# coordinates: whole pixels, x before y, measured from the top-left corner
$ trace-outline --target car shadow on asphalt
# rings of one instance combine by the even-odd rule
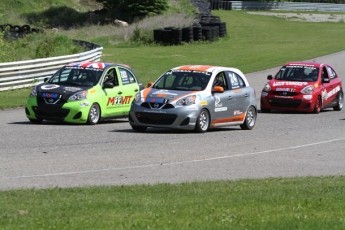
[[[29,121],[25,121],[6,123],[8,124],[25,125],[49,125],[66,126],[91,126],[93,125],[83,124],[69,123],[65,122],[53,121],[48,121],[44,120],[42,123],[38,123],[36,124]],[[112,119],[114,120],[110,120],[98,121],[100,122],[95,125],[101,125],[114,124],[128,122],[128,120],[121,119]]]
[[[181,130],[177,129],[159,128],[149,128],[145,131],[143,132],[139,132],[135,131],[132,129],[128,129],[114,130],[109,132],[129,133],[146,134],[191,134],[203,135],[202,134],[221,132],[230,131],[238,131],[242,129],[238,126],[230,126],[228,127],[223,127],[211,129],[209,130],[205,133],[199,133],[195,132],[192,130]]]

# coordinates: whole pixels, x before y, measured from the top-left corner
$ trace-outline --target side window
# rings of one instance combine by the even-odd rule
[[[118,80],[117,74],[116,73],[116,69],[114,68],[110,69],[109,69],[106,74],[105,77],[104,82],[110,82],[114,84],[114,86],[118,86],[119,85]]]
[[[335,72],[331,67],[327,66],[327,68],[329,75],[330,79],[333,79],[337,77]]]
[[[225,76],[224,72],[220,72],[220,74],[219,72],[215,78],[214,83],[213,81],[213,86],[220,86],[224,88],[224,90],[228,90],[229,89]]]
[[[134,83],[136,82],[136,80],[132,73],[126,69],[122,68],[119,68],[120,76],[122,80],[122,84],[124,85]]]
[[[241,77],[235,73],[233,72],[228,72],[228,74],[231,84],[231,89],[234,89],[246,87],[245,83]]]
[[[324,68],[323,66],[322,71],[322,78],[328,78],[328,74],[325,66]]]

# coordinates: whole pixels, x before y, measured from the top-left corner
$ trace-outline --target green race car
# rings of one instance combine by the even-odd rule
[[[40,123],[44,120],[52,120],[73,123],[85,123],[93,125],[98,123],[100,120],[122,118],[127,118],[131,104],[137,92],[144,88],[133,70],[128,65],[97,62],[84,62],[82,63],[72,63],[63,67],[55,73],[52,77],[45,79],[45,82],[38,85],[33,88],[27,100],[25,111],[27,118],[34,123]]]

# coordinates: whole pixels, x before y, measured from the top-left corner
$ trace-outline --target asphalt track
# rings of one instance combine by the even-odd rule
[[[345,175],[345,109],[338,112],[328,109],[318,114],[289,113],[277,112],[267,114],[259,113],[255,129],[246,132],[238,127],[221,128],[200,134],[163,129],[148,129],[146,133],[135,133],[125,119],[102,123],[95,126],[62,124],[54,122],[44,122],[39,125],[31,124],[25,116],[24,108],[0,110],[0,190],[28,188],[73,187],[78,186],[146,184],[217,180],[233,180],[245,178],[251,178],[336,175]],[[317,58],[314,61],[331,63],[345,83],[345,71],[344,67],[345,51]],[[274,74],[279,67],[246,75],[251,85],[256,89],[258,106],[261,90],[268,74]]]

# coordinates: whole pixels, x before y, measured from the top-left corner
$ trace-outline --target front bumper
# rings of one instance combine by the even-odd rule
[[[72,123],[86,123],[87,121],[90,108],[90,102],[86,100],[70,102],[64,103],[61,107],[61,105],[48,104],[42,105],[38,105],[36,97],[29,97],[27,101],[26,107],[25,109],[27,118],[36,120],[37,119],[50,120],[67,122]]]
[[[312,95],[302,95],[302,94],[295,96],[285,96],[287,97],[273,95],[266,92],[262,92],[261,97],[260,104],[260,108],[263,109],[281,110],[290,111],[311,112],[315,109],[314,108],[316,101],[316,96]]]
[[[131,125],[148,127],[165,128],[177,129],[186,130],[193,130],[195,127],[196,121],[200,111],[200,108],[195,106],[196,105],[191,106],[187,106],[175,108],[163,109],[150,109],[142,107],[136,103],[132,103],[129,115],[129,121]]]

